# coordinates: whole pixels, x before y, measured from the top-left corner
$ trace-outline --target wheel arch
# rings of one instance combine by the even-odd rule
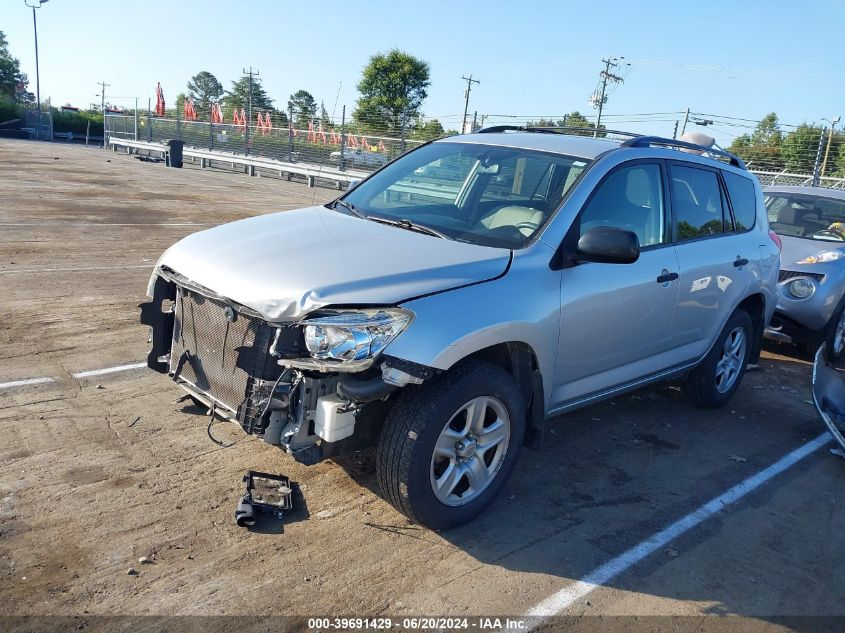
[[[461,360],[472,359],[481,360],[501,368],[514,378],[523,396],[526,407],[526,429],[524,445],[538,450],[542,444],[545,426],[545,399],[542,375],[536,354],[532,347],[525,342],[511,341],[494,344],[471,353]]]
[[[765,296],[761,293],[755,293],[748,296],[740,302],[734,311],[743,310],[747,312],[751,317],[754,328],[750,357],[749,362],[755,364],[759,362],[762,347],[763,335],[765,327],[766,303]]]

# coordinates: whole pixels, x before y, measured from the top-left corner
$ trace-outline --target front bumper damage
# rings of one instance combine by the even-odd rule
[[[149,326],[151,347],[147,360],[148,367],[167,374],[193,397],[211,409],[214,414],[239,423],[244,430],[286,450],[299,462],[310,464],[326,458],[375,444],[381,429],[389,395],[399,387],[423,381],[434,374],[434,369],[386,356],[359,373],[341,373],[311,359],[304,347],[301,328],[295,323],[270,323],[251,310],[192,284],[174,272],[161,269],[152,286],[152,300],[141,305],[141,322]]]

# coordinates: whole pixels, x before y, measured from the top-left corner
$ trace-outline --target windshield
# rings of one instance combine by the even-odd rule
[[[765,194],[765,201],[770,226],[777,234],[810,239],[836,241],[845,241],[845,200],[804,194],[770,192]]]
[[[559,207],[565,194],[588,164],[588,160],[515,148],[455,142],[437,142],[422,147],[400,158],[352,190],[342,201],[358,215],[393,221],[401,228],[431,228],[439,236],[475,244],[516,249],[522,248]]]

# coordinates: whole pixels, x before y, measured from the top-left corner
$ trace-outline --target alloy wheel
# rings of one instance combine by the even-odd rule
[[[468,503],[478,497],[494,480],[504,460],[511,434],[511,422],[506,407],[499,399],[489,396],[480,396],[471,400],[458,409],[446,424],[437,439],[431,460],[430,475],[432,490],[439,501],[448,506],[458,506]]]
[[[747,341],[744,327],[736,327],[727,336],[724,343],[722,356],[716,365],[715,385],[718,393],[725,393],[733,387],[741,371],[745,356]]]

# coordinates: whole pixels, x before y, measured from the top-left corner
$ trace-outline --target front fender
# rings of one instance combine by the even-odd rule
[[[408,329],[386,348],[385,354],[439,369],[445,370],[477,351],[502,343],[523,343],[534,351],[542,377],[547,407],[558,349],[560,298],[560,272],[548,268],[554,251],[541,242],[536,242],[529,250],[515,252],[510,270],[498,279],[405,302],[401,306],[414,312],[415,317]]]

